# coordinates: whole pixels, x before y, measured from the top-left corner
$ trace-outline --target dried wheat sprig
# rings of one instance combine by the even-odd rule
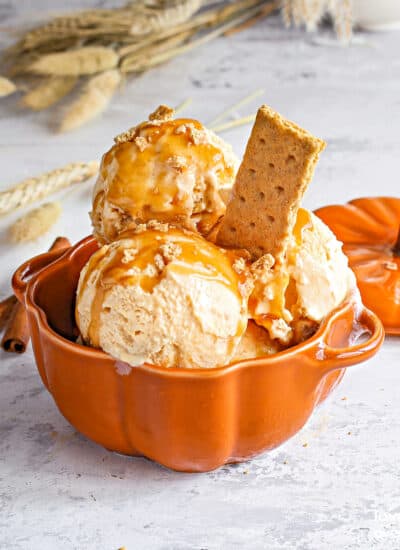
[[[121,82],[121,73],[116,69],[112,69],[90,78],[84,87],[81,95],[70,106],[61,122],[59,132],[65,132],[79,127],[98,115],[105,109]]]
[[[6,77],[0,76],[0,97],[5,97],[14,93],[17,89],[16,85],[10,80]]]
[[[258,97],[264,94],[265,90],[263,89],[259,89],[243,98],[238,102],[228,108],[218,115],[218,116],[208,123],[210,127],[214,126],[224,119],[230,114],[239,108],[249,103]]]
[[[129,7],[114,9],[108,9],[88,10],[71,15],[59,17],[27,33],[21,41],[9,50],[14,53],[32,50],[43,44],[64,37],[103,36],[115,31],[121,34],[130,34],[134,36],[143,36],[151,32],[159,32],[171,26],[175,26],[187,20],[200,6],[201,0],[183,0],[170,6],[163,4],[159,4],[159,9],[155,9],[154,3],[150,6],[146,0],[141,0],[140,2],[136,2]]]
[[[138,50],[138,51],[123,58],[120,64],[120,71],[125,72],[126,67],[129,67],[129,71],[132,72],[136,63],[139,68],[138,71],[143,70],[143,63],[151,63],[152,59],[156,58],[157,55],[162,54],[169,49],[174,48],[184,43],[185,41],[192,33],[190,30],[170,37],[161,42],[157,42],[152,46]]]
[[[176,107],[174,109],[175,115],[179,114],[180,113],[185,110],[188,106],[190,106],[193,101],[193,99],[192,98],[188,98],[185,100]]]
[[[97,46],[87,46],[73,50],[45,55],[35,61],[29,68],[29,72],[36,74],[52,75],[57,76],[68,76],[89,75],[102,72],[116,67],[119,60],[118,54],[112,48]]]
[[[212,126],[209,128],[215,132],[219,132],[219,133],[227,130],[233,128],[254,122],[255,118],[255,114],[244,117],[228,122],[218,125]]]
[[[48,202],[28,212],[14,222],[9,229],[9,233],[12,241],[17,243],[31,241],[36,239],[49,231],[59,218],[61,213],[61,205],[57,202]]]
[[[66,76],[62,77],[52,77],[46,78],[37,86],[24,95],[21,101],[22,105],[33,110],[38,111],[45,109],[55,104],[65,97],[74,87],[77,83],[78,77],[74,76]]]
[[[208,32],[199,38],[193,40],[188,43],[178,47],[172,48],[152,57],[151,59],[143,59],[142,62],[135,62],[131,65],[127,65],[121,68],[122,72],[139,72],[153,67],[174,57],[190,51],[196,47],[203,45],[220,36],[227,30],[234,27],[250,18],[256,14],[260,6],[265,2],[260,2],[254,8],[249,9],[219,26],[219,27]]]
[[[194,13],[198,10],[201,4],[201,0],[187,0],[176,4],[169,7],[167,6],[162,9],[157,10],[144,8],[143,10],[139,9],[130,30],[130,34],[133,36],[142,36],[154,32],[158,32],[170,27],[175,26],[187,20]]]
[[[282,9],[282,15],[287,27],[292,23],[296,26],[304,25],[308,31],[314,30],[325,14],[330,14],[333,20],[336,33],[341,40],[347,42],[351,39],[352,31],[352,17],[351,0],[283,0]]]
[[[39,200],[52,193],[76,183],[82,182],[92,177],[97,173],[99,165],[96,161],[87,163],[72,163],[62,168],[54,170],[37,177],[24,180],[20,183],[10,189],[0,192],[0,215],[2,215],[33,202]]]
[[[351,0],[342,0],[339,2],[330,0],[330,12],[333,18],[336,33],[340,40],[346,43],[351,40],[353,23],[353,18],[352,11]]]
[[[248,29],[268,16],[278,9],[280,6],[280,1],[272,1],[271,3],[267,4],[261,8],[259,12],[251,18],[237,26],[230,29],[224,33],[224,36],[228,37]]]

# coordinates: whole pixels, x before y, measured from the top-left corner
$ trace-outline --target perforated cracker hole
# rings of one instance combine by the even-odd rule
[[[265,198],[265,193],[261,191],[259,194],[259,198],[262,200],[266,199]]]
[[[254,222],[250,222],[250,226],[251,228],[255,228],[255,224],[256,225]]]
[[[271,215],[268,215],[267,217],[270,222],[273,223],[275,221],[275,217]]]
[[[266,144],[266,140],[264,138],[260,138],[260,143],[264,145]]]
[[[239,198],[242,203],[245,203],[246,201],[245,197],[244,196],[240,196]]]
[[[232,233],[236,233],[236,227],[231,226],[230,229],[230,230]]]
[[[276,190],[278,194],[282,194],[284,192],[284,188],[281,186],[279,185],[275,187],[275,191]]]
[[[256,170],[252,168],[249,168],[249,172],[253,177],[256,173]]]
[[[286,164],[293,164],[296,160],[295,156],[291,154],[287,157],[286,162]]]
[[[276,166],[272,163],[269,163],[269,167],[270,169],[274,169],[275,167]]]

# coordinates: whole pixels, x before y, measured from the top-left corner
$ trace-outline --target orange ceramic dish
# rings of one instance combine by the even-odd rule
[[[356,276],[363,302],[380,317],[387,333],[400,335],[400,199],[392,197],[357,198],[344,205],[334,205],[321,208],[315,212],[332,230],[338,239],[344,243],[343,249],[349,260],[349,264]]]
[[[26,304],[37,365],[43,381],[64,417],[80,432],[108,449],[129,455],[145,456],[173,469],[184,471],[206,471],[214,469],[225,463],[242,461],[280,444],[297,432],[305,423],[314,409],[339,381],[346,367],[365,360],[375,354],[383,341],[383,330],[378,317],[351,299],[330,315],[312,338],[302,344],[272,356],[239,362],[215,369],[168,369],[147,365],[132,368],[120,363],[101,351],[76,344],[77,331],[74,321],[75,292],[81,268],[99,245],[90,237],[65,252],[51,252],[37,257],[21,266],[14,276],[13,283],[18,297]],[[361,343],[354,344],[360,334],[366,332],[369,336]]]

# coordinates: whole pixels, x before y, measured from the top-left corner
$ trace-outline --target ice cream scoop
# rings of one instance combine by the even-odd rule
[[[220,190],[233,185],[238,163],[231,147],[197,121],[190,119],[172,119],[173,111],[163,106],[153,114],[150,119],[116,138],[116,143],[103,157],[99,175],[94,191],[91,217],[96,237],[102,243],[111,242],[125,231],[150,220],[171,223],[206,235],[225,212],[225,205],[220,195]]]
[[[205,368],[216,367],[228,363],[233,356],[247,325],[247,302],[249,290],[244,262],[239,253],[220,249],[197,234],[160,224],[153,223],[148,227],[103,247],[94,254],[82,270],[77,291],[76,319],[83,341],[93,347],[101,348],[115,358],[132,366],[147,363],[166,367]]]
[[[289,239],[285,262],[277,262],[269,255],[260,258],[252,267],[255,284],[249,303],[250,314],[257,323],[267,329],[271,337],[286,345],[300,342],[309,337],[318,327],[323,318],[340,304],[351,290],[356,291],[355,276],[348,266],[348,261],[342,250],[342,243],[338,241],[332,232],[322,221],[309,211],[299,208],[295,227]]]

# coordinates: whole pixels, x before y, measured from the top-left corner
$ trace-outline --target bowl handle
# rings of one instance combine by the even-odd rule
[[[384,331],[383,326],[380,320],[374,313],[363,306],[349,304],[354,310],[354,317],[349,336],[349,345],[342,348],[335,348],[329,345],[326,341],[326,336],[330,333],[329,329],[324,331],[322,338],[316,343],[315,352],[315,357],[325,374],[331,371],[344,368],[365,361],[374,355],[380,347],[384,339]],[[345,313],[340,311],[330,319],[329,325],[338,322]],[[357,341],[361,336],[368,333],[368,337],[358,344],[352,345],[352,340]]]
[[[42,269],[54,262],[64,254],[68,247],[63,247],[63,248],[50,251],[34,257],[22,264],[15,272],[12,278],[12,283],[13,291],[20,303],[25,304],[25,296],[26,290],[29,280],[33,277]]]

